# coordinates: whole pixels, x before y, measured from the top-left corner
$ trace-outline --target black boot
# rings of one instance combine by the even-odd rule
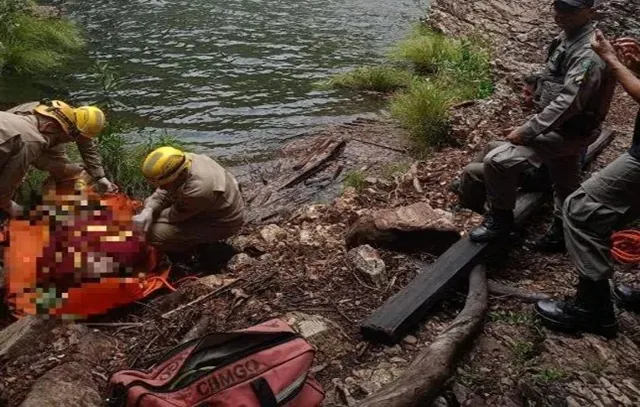
[[[532,248],[537,251],[545,253],[564,253],[566,250],[563,223],[562,219],[555,217],[553,222],[546,234],[532,244]]]
[[[614,309],[608,280],[595,281],[580,277],[576,296],[566,301],[547,300],[538,302],[535,306],[535,312],[540,317],[543,324],[549,328],[572,333],[585,332],[591,332],[609,338],[613,338],[617,335],[618,327]]]
[[[508,238],[513,228],[514,222],[513,211],[509,210],[491,210],[485,217],[483,224],[471,232],[470,239],[475,242],[484,243]]]
[[[619,285],[614,287],[613,294],[614,298],[620,307],[640,314],[640,290],[635,290],[627,286],[623,285]]]

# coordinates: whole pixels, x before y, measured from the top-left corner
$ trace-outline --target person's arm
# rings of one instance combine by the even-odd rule
[[[148,210],[152,213],[154,217],[158,217],[161,211],[168,208],[172,205],[172,199],[167,191],[162,189],[158,188],[152,195],[145,200],[144,210]]]
[[[91,176],[96,181],[106,176],[102,163],[97,144],[95,140],[87,139],[79,139],[76,143],[81,156],[85,165],[85,169]]]
[[[591,41],[592,48],[606,62],[615,78],[618,80],[628,94],[640,104],[640,81],[630,69],[618,58],[618,54],[615,47],[606,39],[600,30],[596,30],[595,34]],[[628,61],[633,62],[640,60],[640,47],[635,41],[627,39],[623,39],[618,41],[618,47]]]

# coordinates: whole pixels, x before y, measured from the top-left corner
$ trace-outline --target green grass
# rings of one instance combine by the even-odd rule
[[[423,25],[418,25],[408,37],[394,46],[389,54],[389,60],[386,64],[376,67],[363,67],[350,72],[338,74],[328,81],[329,86],[336,88],[345,88],[385,92],[398,91],[391,100],[390,108],[393,116],[408,130],[413,140],[416,154],[422,155],[433,148],[439,148],[452,142],[449,136],[450,130],[450,106],[463,101],[485,98],[491,95],[494,90],[491,74],[491,60],[487,44],[474,37],[462,38],[450,38],[431,30]]]
[[[499,311],[495,311],[491,313],[490,312],[489,317],[492,322],[498,322],[505,323],[511,325],[523,325],[530,326],[535,324],[535,318],[530,312]]]
[[[450,127],[449,109],[455,100],[449,89],[443,88],[429,80],[416,79],[406,93],[400,94],[390,102],[391,115],[398,120],[408,130],[413,142],[416,152],[421,155],[431,148],[436,148],[447,144]]]
[[[326,83],[322,84],[323,87],[381,92],[390,92],[406,87],[411,83],[412,75],[410,71],[390,66],[383,65],[381,66],[368,66],[357,68],[352,71],[337,74],[330,78]]]
[[[344,187],[351,187],[358,191],[363,190],[366,184],[365,180],[366,178],[364,174],[360,171],[351,171],[346,174],[343,183]]]
[[[523,366],[529,362],[534,356],[535,358],[536,351],[533,343],[528,341],[520,340],[516,340],[510,347],[513,354],[514,359],[513,361],[515,366]]]
[[[59,68],[77,52],[84,47],[84,42],[78,28],[72,23],[65,19],[41,19],[31,14],[31,9],[28,2],[21,0],[3,0],[0,4],[0,72],[9,71],[24,74],[40,74],[50,72]]]
[[[557,367],[547,367],[542,369],[537,373],[533,375],[534,380],[538,383],[547,384],[559,381],[563,379],[568,376],[567,372],[561,368]]]

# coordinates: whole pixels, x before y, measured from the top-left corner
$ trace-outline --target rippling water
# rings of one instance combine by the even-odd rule
[[[201,146],[209,152],[226,158],[253,160],[279,146],[285,138],[317,125],[344,120],[352,115],[375,110],[376,106],[346,93],[318,90],[312,84],[346,68],[379,61],[391,44],[404,36],[425,10],[425,0],[166,0],[77,0],[63,2],[73,18],[86,28],[93,56],[111,63],[125,81],[116,98],[123,103],[121,109],[147,130],[153,132],[166,131]],[[72,97],[80,100],[92,98],[89,74],[80,74],[71,85]]]

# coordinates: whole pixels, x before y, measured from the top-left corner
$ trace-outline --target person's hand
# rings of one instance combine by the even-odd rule
[[[638,74],[640,71],[640,43],[636,40],[632,38],[624,37],[611,42],[616,51],[619,59],[630,69]]]
[[[8,212],[11,218],[15,218],[23,214],[24,210],[24,208],[20,205],[13,201],[11,201],[10,207]]]
[[[149,208],[145,208],[137,215],[133,216],[132,220],[135,230],[145,235],[150,228],[153,222],[153,211]]]
[[[515,145],[524,145],[525,143],[524,139],[520,133],[518,128],[517,128],[510,131],[506,138],[507,140],[508,141]]]
[[[96,181],[96,185],[99,191],[103,193],[114,193],[118,191],[118,187],[108,179],[104,177]]]
[[[617,53],[612,43],[608,41],[600,29],[596,29],[594,35],[591,39],[591,47],[604,61],[609,62],[614,61],[617,57]]]

